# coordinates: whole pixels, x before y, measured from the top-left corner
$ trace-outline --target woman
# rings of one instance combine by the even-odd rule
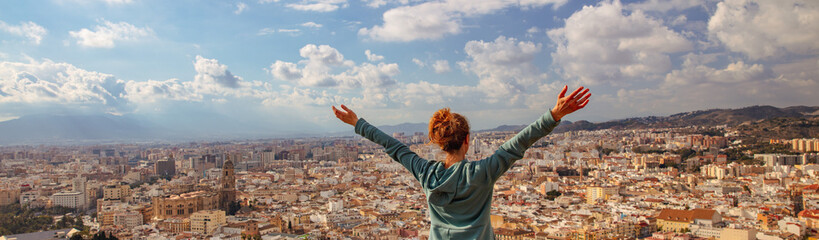
[[[429,212],[431,220],[430,239],[495,239],[490,222],[490,212],[494,182],[516,162],[523,157],[526,150],[539,139],[547,135],[559,122],[562,117],[586,106],[592,93],[581,87],[566,96],[567,86],[564,86],[553,109],[525,128],[515,136],[500,146],[492,156],[479,161],[466,161],[465,156],[469,146],[469,124],[462,115],[450,112],[448,108],[441,109],[434,114],[429,123],[429,140],[440,146],[446,153],[445,161],[430,161],[420,157],[406,146],[358,117],[354,112],[342,104],[343,111],[332,107],[337,118],[355,127],[355,132],[376,143],[382,145],[389,156],[409,170],[420,183],[427,198]]]

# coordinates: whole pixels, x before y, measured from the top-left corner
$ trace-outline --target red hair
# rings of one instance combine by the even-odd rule
[[[460,149],[465,141],[470,130],[469,125],[465,117],[456,113],[451,113],[449,108],[442,108],[433,114],[429,123],[429,138],[430,142],[439,145],[445,152],[452,153]]]

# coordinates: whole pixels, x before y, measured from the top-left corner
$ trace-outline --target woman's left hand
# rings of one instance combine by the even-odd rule
[[[342,121],[353,126],[355,126],[355,125],[359,119],[355,113],[343,104],[339,106],[345,111],[343,111],[338,109],[334,106],[332,106],[332,108],[334,112],[336,117]]]

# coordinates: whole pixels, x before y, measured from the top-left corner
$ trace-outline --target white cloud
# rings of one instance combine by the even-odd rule
[[[285,5],[290,8],[302,11],[329,12],[335,11],[340,8],[344,8],[348,6],[347,0],[303,0],[298,3],[293,3]]]
[[[264,29],[260,29],[258,33],[256,34],[260,36],[269,35],[275,34],[277,31],[276,29],[270,28],[262,28]]]
[[[197,55],[194,67],[197,73],[195,77],[195,81],[200,87],[208,89],[221,88],[228,88],[235,89],[239,87],[241,78],[232,74],[231,72],[227,70],[227,66],[219,63],[216,59],[208,59],[201,56]]]
[[[116,108],[121,105],[118,96],[122,88],[121,83],[111,75],[107,74],[84,70],[67,63],[56,63],[47,59],[39,62],[33,60],[29,63],[11,62],[0,62],[0,103],[23,103],[38,104],[42,103],[63,104],[100,105],[109,108]]]
[[[757,59],[782,56],[786,53],[803,54],[814,54],[819,53],[819,16],[819,1],[809,0],[784,0],[780,1],[766,0],[727,0],[717,4],[717,10],[708,22],[708,31],[726,46],[731,51],[744,53],[752,59]]]
[[[412,61],[417,65],[422,68],[426,66],[426,64],[422,61],[416,58],[413,58]]]
[[[488,96],[484,100],[491,103],[502,100],[508,100],[510,105],[522,100],[522,95],[528,93],[527,89],[533,89],[545,80],[545,74],[541,74],[533,62],[535,55],[541,51],[542,45],[531,42],[523,41],[518,42],[515,38],[508,38],[501,36],[492,42],[470,41],[464,46],[469,60],[458,63],[463,69],[476,75],[481,79],[476,87]]]
[[[104,0],[107,4],[112,5],[116,5],[129,4],[135,2],[132,0]]]
[[[188,82],[181,82],[176,79],[170,79],[165,81],[157,81],[153,80],[143,81],[129,81],[125,83],[125,92],[122,97],[132,102],[139,103],[154,103],[160,100],[191,101],[202,101],[202,96],[197,94]]]
[[[766,76],[762,65],[758,64],[746,64],[742,60],[728,65],[723,69],[716,69],[703,65],[686,66],[680,70],[674,70],[666,76],[665,83],[671,86],[679,86],[681,87],[704,84],[708,85],[715,84],[737,84],[747,82],[764,78]]]
[[[474,87],[470,86],[465,86],[443,85],[435,83],[431,83],[426,81],[419,81],[421,82],[404,84],[399,88],[391,92],[391,98],[407,107],[421,108],[422,107],[440,107],[443,105],[467,101],[470,99],[480,98],[481,92]]]
[[[243,3],[244,2],[240,2],[236,4],[236,8],[237,8],[234,12],[234,14],[238,15],[240,14],[248,8],[247,4]]]
[[[47,33],[47,30],[43,27],[31,21],[27,22],[23,22],[19,25],[10,25],[0,20],[0,31],[6,32],[10,34],[19,36],[24,37],[28,39],[35,44],[39,45],[44,37]]]
[[[344,56],[334,48],[327,45],[318,45],[308,44],[299,50],[301,57],[306,58],[297,64],[289,62],[277,61],[270,66],[269,71],[276,78],[293,82],[300,86],[321,87],[339,87],[344,89],[361,88],[378,88],[394,84],[397,82],[392,78],[400,72],[397,64],[380,63],[376,64],[364,63],[357,65],[352,61],[344,59]]]
[[[368,7],[373,8],[378,8],[385,5],[390,4],[406,5],[410,3],[411,1],[409,0],[363,0],[361,1],[365,2]],[[411,0],[413,1],[411,2],[417,2],[421,0]]]
[[[714,0],[647,0],[643,2],[629,4],[627,8],[634,10],[652,11],[667,12],[671,10],[675,10],[679,11],[687,9],[694,7],[705,7],[707,3],[716,1]]]
[[[439,39],[447,35],[457,34],[462,31],[462,18],[473,17],[493,13],[511,7],[529,8],[540,7],[549,4],[555,7],[565,4],[567,0],[535,0],[517,1],[495,0],[476,1],[446,0],[442,1],[426,2],[411,6],[402,6],[391,9],[383,13],[383,25],[359,29],[359,35],[366,36],[371,39],[382,41],[395,41],[404,42],[418,40],[432,40]]]
[[[279,79],[291,81],[297,80],[303,78],[302,70],[298,68],[297,64],[288,62],[285,62],[278,60],[270,66],[270,70],[271,74],[275,77]]]
[[[318,91],[310,89],[284,86],[282,86],[283,89],[279,92],[275,92],[269,97],[265,99],[262,103],[269,106],[303,106],[307,105],[312,106],[321,106],[323,107],[331,105],[336,105],[339,103],[349,102],[349,99],[344,98],[336,94],[332,94],[327,91]]]
[[[637,79],[658,78],[669,71],[672,66],[669,54],[692,50],[692,44],[681,35],[665,26],[658,20],[649,17],[639,11],[634,11],[629,15],[625,15],[621,4],[616,1],[612,3],[603,2],[595,6],[587,6],[575,13],[567,19],[564,28],[550,30],[548,34],[557,45],[556,50],[552,55],[555,64],[562,68],[562,72],[567,79],[578,79],[585,84],[594,84],[604,82],[615,82],[626,79]]]
[[[78,31],[70,31],[69,33],[73,38],[77,39],[77,44],[85,47],[106,48],[111,48],[115,47],[115,41],[136,41],[154,37],[154,33],[151,28],[147,27],[140,28],[125,22],[114,23],[109,21],[103,20],[102,25],[95,26],[95,32],[85,28]]]
[[[375,54],[372,53],[371,50],[367,49],[366,51],[365,49],[365,54],[368,60],[374,62],[381,61],[385,58],[383,56]]]
[[[686,16],[684,15],[680,15],[674,19],[671,23],[671,25],[676,26],[682,25],[685,24],[688,20]]]
[[[278,29],[278,32],[289,33],[298,33],[302,31],[299,29]]]
[[[266,28],[262,28],[264,29],[260,29],[257,35],[262,36],[268,35],[272,35],[278,32],[278,33],[282,33],[287,34],[291,36],[297,36],[301,34],[301,30],[299,29],[282,29]]]
[[[305,27],[314,28],[320,28],[324,25],[313,22],[306,22],[301,24],[301,26]]]
[[[437,73],[446,73],[451,71],[451,69],[448,61],[446,60],[437,60],[432,66],[433,70]]]

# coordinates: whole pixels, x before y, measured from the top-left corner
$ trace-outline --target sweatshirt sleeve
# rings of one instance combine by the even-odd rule
[[[387,154],[394,160],[398,162],[411,172],[416,179],[420,181],[424,175],[428,172],[427,169],[432,165],[429,161],[420,157],[414,152],[410,150],[407,146],[394,138],[386,134],[374,126],[371,125],[362,118],[360,118],[355,125],[355,132],[371,141],[384,147]]]
[[[481,164],[486,169],[489,180],[493,183],[509,169],[518,160],[523,158],[525,151],[541,138],[549,134],[560,122],[553,119],[551,112],[547,112],[534,122],[522,130],[512,138],[500,146],[493,155],[483,160]]]

